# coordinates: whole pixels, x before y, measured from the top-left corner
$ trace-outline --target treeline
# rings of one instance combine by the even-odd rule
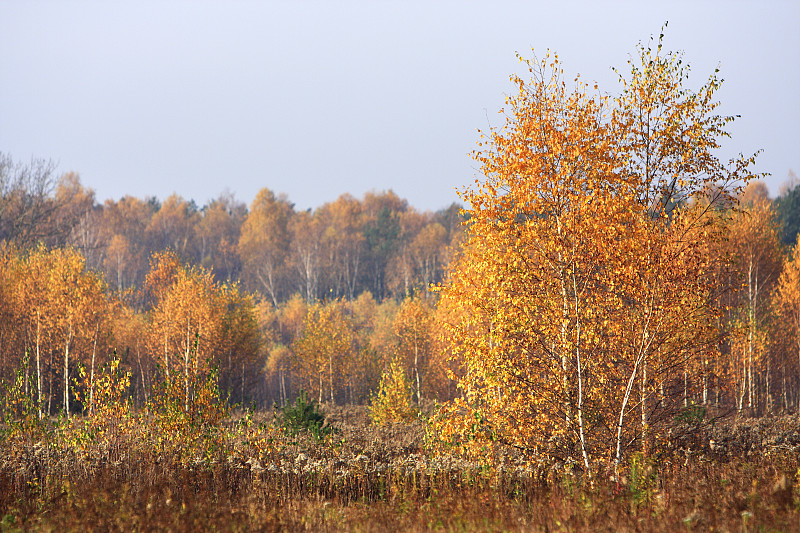
[[[313,211],[296,211],[289,201],[264,188],[248,208],[225,194],[201,208],[175,195],[164,201],[128,197],[99,204],[73,173],[57,177],[51,164],[36,160],[22,165],[0,156],[0,229],[3,246],[0,258],[0,376],[7,382],[22,368],[27,393],[45,414],[91,406],[70,403],[75,378],[85,371],[89,390],[79,397],[91,399],[92,377],[114,352],[132,376],[131,394],[135,401],[144,402],[154,383],[170,375],[187,380],[214,369],[223,395],[231,402],[265,406],[289,400],[303,387],[318,401],[366,403],[392,361],[400,361],[412,386],[414,401],[451,398],[458,394],[448,373],[458,373],[440,333],[449,313],[426,287],[445,279],[447,268],[463,240],[462,216],[457,205],[436,213],[420,213],[392,193],[368,193],[361,201],[346,195]],[[742,207],[719,214],[727,219],[727,239],[708,243],[706,253],[727,259],[716,277],[725,312],[717,356],[691,359],[685,368],[686,402],[727,405],[756,412],[797,408],[800,401],[800,253],[795,252],[800,216],[800,186],[792,176],[778,198],[770,201],[763,183],[753,182],[740,197]]]
[[[319,299],[354,298],[367,290],[381,300],[389,296],[400,298],[441,279],[452,245],[458,242],[462,233],[458,205],[436,213],[420,213],[392,192],[367,193],[361,201],[346,195],[313,211],[296,211],[288,199],[263,188],[249,207],[225,194],[201,208],[173,194],[163,202],[128,197],[93,206],[67,241],[85,255],[90,267],[102,271],[114,289],[123,291],[141,286],[147,271],[148,258],[157,251],[171,249],[184,261],[212,270],[218,281],[241,281],[249,291],[261,293],[276,305],[299,292],[309,303]]]
[[[83,368],[91,380],[97,368],[114,352],[133,376],[131,393],[143,403],[154,381],[176,373],[186,377],[215,368],[224,394],[232,401],[262,405],[285,401],[302,387],[325,401],[364,402],[376,387],[384,366],[395,357],[402,357],[415,377],[417,399],[449,395],[442,360],[433,365],[433,301],[426,287],[443,279],[444,270],[463,235],[459,205],[434,213],[419,213],[392,192],[366,194],[362,201],[346,195],[315,210],[297,211],[287,199],[263,188],[249,207],[225,194],[201,208],[175,195],[163,201],[128,197],[99,204],[74,173],[56,176],[53,164],[39,159],[23,165],[0,153],[0,237],[3,243],[0,283],[2,322],[0,334],[0,375],[7,381],[24,365],[26,390],[46,414],[70,406],[70,384]],[[413,340],[406,342],[408,327]]]
[[[103,273],[111,288],[120,292],[142,287],[152,254],[170,248],[184,262],[211,270],[218,282],[241,281],[248,290],[268,296],[276,305],[298,292],[308,301],[343,297],[351,300],[367,290],[380,300],[390,296],[400,298],[441,280],[452,251],[462,239],[460,205],[454,204],[435,213],[421,213],[391,191],[367,193],[361,201],[346,194],[314,210],[297,211],[289,199],[266,188],[260,191],[249,207],[226,193],[202,207],[175,194],[162,202],[153,197],[142,199],[128,196],[98,204],[91,189],[84,188],[75,172],[57,177],[53,163],[35,159],[23,165],[0,152],[0,239],[24,249],[41,242],[50,247],[72,246],[85,257],[88,267]]]

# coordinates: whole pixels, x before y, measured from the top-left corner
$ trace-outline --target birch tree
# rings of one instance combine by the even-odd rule
[[[688,73],[680,54],[663,53],[660,40],[640,46],[627,74],[620,76],[622,89],[618,97],[601,94],[596,86],[565,78],[557,55],[525,63],[532,80],[512,77],[518,91],[507,99],[506,124],[481,136],[475,156],[486,179],[461,193],[469,215],[467,240],[441,291],[446,307],[463,309],[460,319],[446,326],[450,349],[463,368],[459,383],[463,396],[451,405],[440,427],[475,453],[485,454],[487,443],[499,443],[578,464],[590,476],[604,463],[617,467],[634,444],[646,449],[681,404],[674,394],[676,374],[694,358],[713,357],[719,333],[711,273],[714,261],[705,251],[706,242],[720,236],[724,226],[715,209],[732,204],[753,156],[724,164],[714,155],[731,117],[717,115],[715,94],[721,82],[714,73],[697,91],[687,88]]]

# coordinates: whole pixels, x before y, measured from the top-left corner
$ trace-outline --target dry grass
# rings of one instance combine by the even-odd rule
[[[203,456],[187,457],[176,449],[148,445],[142,431],[138,437],[74,449],[54,441],[2,443],[4,458],[0,467],[0,513],[2,530],[79,531],[87,530],[182,531],[212,530],[233,531],[684,531],[800,531],[800,467],[797,417],[731,420],[697,431],[688,442],[679,442],[656,462],[640,458],[629,465],[619,483],[602,478],[591,485],[562,469],[524,464],[511,457],[492,470],[452,457],[434,457],[424,451],[422,424],[379,428],[370,425],[364,408],[344,407],[327,412],[338,432],[327,444],[304,438],[292,440],[270,432],[271,413],[257,414],[248,431],[236,430],[242,425],[229,422],[230,432],[220,431]],[[252,445],[260,430],[274,439],[266,448]]]

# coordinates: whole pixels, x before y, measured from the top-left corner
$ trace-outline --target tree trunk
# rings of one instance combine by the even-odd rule
[[[333,355],[332,351],[329,355],[329,377],[330,395],[330,399],[331,405],[335,405],[334,395],[333,376]]]
[[[170,374],[168,354],[168,338],[166,328],[164,334],[164,365],[165,375],[168,381],[169,380]]]
[[[685,364],[684,371],[684,408],[688,407],[688,370],[686,365]]]
[[[416,381],[416,389],[417,405],[421,407],[421,390],[420,377],[418,367],[419,352],[417,335],[416,326],[414,328],[414,369]]]
[[[702,375],[702,401],[703,405],[708,405],[708,380],[707,361],[703,358],[701,360],[703,372]]]
[[[282,406],[286,406],[287,402],[287,399],[285,383],[285,373],[282,367],[279,372],[280,387],[281,403]]]
[[[38,310],[37,311],[36,353],[36,361],[37,383],[37,406],[39,419],[42,419],[43,415],[42,410],[42,380],[41,375],[40,352],[40,337],[41,333],[40,314]]]
[[[583,411],[583,382],[582,363],[580,347],[581,337],[581,323],[578,317],[580,316],[579,309],[578,291],[575,273],[575,267],[573,263],[571,276],[575,310],[576,326],[576,348],[575,352],[577,373],[578,387],[577,410],[579,434],[582,455],[584,463],[584,467],[588,478],[592,478],[591,468],[589,463],[584,430]],[[618,448],[618,458],[619,456],[619,446]]]
[[[782,387],[783,409],[784,411],[788,411],[788,402],[786,386],[786,376],[785,365],[783,365],[782,372]]]
[[[94,408],[94,378],[95,364],[97,341],[99,327],[98,323],[96,330],[94,338],[92,355],[91,360],[90,381],[89,410],[90,414],[93,414]]]
[[[51,413],[53,392],[53,376],[55,373],[53,366],[54,349],[50,349],[50,354],[48,366],[48,386],[49,390],[48,394],[48,398],[47,413],[49,417]]]
[[[67,339],[65,343],[64,358],[64,381],[65,385],[64,394],[64,408],[67,419],[70,419],[69,402],[69,370],[68,366],[70,346],[73,334],[71,323],[69,326]]]
[[[184,404],[185,402],[185,412],[188,413],[189,409],[188,402],[189,404],[189,370],[190,364],[189,360],[190,354],[190,344],[189,340],[190,336],[190,321],[187,317],[186,340],[184,356],[184,371],[185,393]]]
[[[646,399],[647,368],[647,362],[644,358],[642,365],[641,390],[640,389],[641,401],[641,429],[642,453],[646,455],[647,453],[647,422]]]
[[[769,359],[767,362],[767,367],[765,379],[766,390],[765,393],[765,407],[768,413],[773,410],[773,403],[771,393],[771,365]]]
[[[141,361],[140,350],[137,343],[137,356],[138,364],[140,368],[140,375],[141,379],[142,387],[145,403],[147,403],[148,399],[147,394],[147,390],[144,373]]]

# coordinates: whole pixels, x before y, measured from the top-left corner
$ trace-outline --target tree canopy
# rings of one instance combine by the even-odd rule
[[[741,183],[750,178],[751,157],[724,163],[714,155],[732,117],[718,115],[715,94],[722,82],[715,73],[695,91],[687,87],[688,69],[680,54],[663,52],[660,40],[640,46],[627,74],[620,74],[621,90],[617,96],[604,95],[579,79],[567,82],[557,55],[524,62],[532,76],[529,81],[513,76],[518,92],[507,98],[506,125],[482,135],[475,156],[486,179],[461,194],[469,206],[468,239],[442,290],[442,298],[466,311],[447,327],[452,352],[464,369],[459,385],[463,393],[443,427],[480,454],[490,442],[502,442],[525,451],[577,462],[589,474],[601,463],[618,463],[635,444],[644,448],[658,440],[659,430],[688,397],[683,374],[694,371],[693,360],[707,360],[717,352],[719,311],[712,277],[716,260],[706,253],[708,243],[722,236],[723,222],[717,211],[733,205]]]

